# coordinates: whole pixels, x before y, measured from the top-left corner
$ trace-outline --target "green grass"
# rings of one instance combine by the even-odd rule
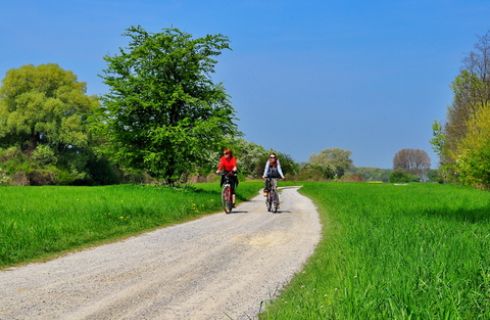
[[[302,273],[298,274],[279,297],[261,314],[261,319],[490,319],[490,193],[456,186],[425,184],[412,184],[405,186],[335,183],[306,183],[301,191],[313,199],[320,209],[324,228],[324,237]]]
[[[55,253],[128,235],[161,226],[188,220],[203,214],[219,210],[221,205],[220,198],[220,190],[218,184],[199,184],[192,188],[175,188],[151,186],[123,185],[115,186],[91,187],[0,187],[0,267],[51,256]],[[237,190],[239,199],[244,200],[256,194],[262,184],[258,182],[246,182],[240,184]]]

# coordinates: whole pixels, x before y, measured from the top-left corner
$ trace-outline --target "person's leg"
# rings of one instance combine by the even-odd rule
[[[236,177],[233,178],[232,187],[232,199],[233,207],[235,207],[236,199],[236,189],[238,185],[238,178]]]

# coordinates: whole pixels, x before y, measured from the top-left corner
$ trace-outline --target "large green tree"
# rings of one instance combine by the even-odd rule
[[[235,135],[234,112],[224,88],[221,84],[214,83],[211,77],[215,70],[216,58],[224,50],[229,48],[229,40],[223,35],[208,35],[197,38],[174,28],[155,33],[146,32],[140,25],[129,28],[125,34],[129,39],[128,47],[120,49],[118,54],[104,57],[108,65],[102,76],[110,91],[104,98],[103,116],[109,130],[110,136],[120,158],[126,160],[129,166],[145,170],[155,177],[162,178],[171,183],[183,175],[189,173],[209,161],[211,153],[219,148],[225,138]]]
[[[55,64],[44,64],[39,66],[27,65],[8,71],[0,88],[0,145],[6,146],[18,144],[24,149],[33,151],[39,144],[49,145],[56,153],[67,149],[84,148],[88,143],[87,122],[90,115],[98,103],[95,97],[87,96],[85,83],[77,81],[76,75],[70,71],[65,70]]]
[[[68,183],[78,180],[85,180],[90,177],[85,167],[90,158],[90,141],[89,126],[91,116],[98,105],[98,101],[95,97],[87,95],[85,83],[78,81],[76,75],[70,71],[65,70],[55,64],[44,64],[39,66],[27,65],[8,71],[0,88],[0,155],[3,167],[13,176],[24,177],[17,179],[23,183],[39,184],[54,183]]]

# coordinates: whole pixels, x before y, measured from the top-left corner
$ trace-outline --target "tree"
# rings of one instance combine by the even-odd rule
[[[441,168],[446,171],[452,171],[454,166],[454,161],[457,156],[456,152],[459,142],[466,136],[468,120],[482,107],[486,107],[490,106],[490,31],[482,36],[478,37],[478,40],[474,46],[474,50],[470,52],[464,61],[463,68],[452,84],[452,88],[454,97],[451,105],[448,110],[447,122],[444,127],[436,128],[433,127],[435,135],[432,141],[440,156]]]
[[[447,162],[451,163],[454,159],[454,153],[460,140],[465,136],[467,129],[467,122],[475,113],[480,107],[489,105],[490,101],[490,87],[489,78],[480,78],[475,74],[467,70],[463,70],[456,78],[453,82],[452,87],[454,95],[454,100],[448,111],[448,121],[445,127],[445,136],[444,145],[446,150],[441,154],[443,163]]]
[[[231,144],[234,148],[233,153],[237,156],[239,163],[239,170],[243,175],[248,176],[255,178],[261,177],[264,166],[264,158],[267,157],[267,150],[262,146],[252,142],[246,140],[241,137]]]
[[[61,152],[68,149],[83,148],[87,146],[89,138],[87,131],[88,118],[99,103],[95,97],[87,96],[85,83],[77,81],[76,75],[69,71],[64,70],[56,64],[46,64],[37,66],[29,65],[8,71],[4,79],[0,92],[0,144],[5,146],[19,144],[26,150],[33,151],[40,144],[44,144],[54,149],[55,152]]]
[[[466,136],[469,129],[468,125],[470,121],[481,108],[490,108],[490,31],[479,37],[472,50],[465,59],[462,70],[452,83],[453,96],[453,101],[451,105],[448,109],[447,121],[443,126],[437,122],[433,124],[433,137],[431,141],[434,149],[440,158],[439,177],[444,181],[458,181],[461,167],[456,162],[460,157],[461,148],[459,147],[462,141]]]
[[[468,122],[468,131],[466,135],[461,141],[458,146],[457,152],[458,156],[456,163],[460,179],[463,183],[487,189],[490,188],[490,108],[481,108]]]
[[[332,148],[330,149],[326,149],[322,151],[318,154],[315,154],[310,157],[310,164],[315,165],[322,167],[327,171],[333,171],[336,178],[339,178],[343,176],[346,170],[350,169],[352,167],[351,152],[347,150],[345,150],[338,148]]]
[[[430,169],[430,159],[426,152],[422,150],[418,149],[402,149],[395,154],[393,161],[393,167],[394,171],[410,173],[416,175],[421,179],[423,179],[427,177],[428,170]]]
[[[86,178],[85,166],[87,161],[90,137],[88,130],[90,117],[98,104],[98,100],[92,96],[87,96],[85,83],[78,81],[74,73],[63,69],[55,64],[46,64],[38,66],[28,65],[7,72],[0,90],[0,148],[5,148],[2,155],[10,159],[8,171],[13,174],[20,169],[26,175],[31,184],[39,184],[63,182],[67,183],[77,180]]]
[[[229,40],[222,35],[207,35],[198,39],[173,27],[158,33],[149,33],[139,26],[128,28],[125,35],[129,37],[128,48],[121,48],[119,54],[105,57],[107,65],[102,77],[111,90],[105,97],[102,113],[118,156],[126,161],[130,167],[147,170],[152,176],[165,179],[167,183],[172,183],[181,176],[195,171],[197,167],[209,161],[212,152],[218,150],[225,137],[235,135],[237,131],[234,121],[234,112],[223,86],[212,81],[211,77],[217,61],[213,58],[221,54],[222,50],[229,49]]]

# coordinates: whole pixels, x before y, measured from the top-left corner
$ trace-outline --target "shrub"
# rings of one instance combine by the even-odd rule
[[[45,170],[42,169],[38,170],[34,170],[28,173],[27,176],[30,185],[50,185],[55,184],[57,183],[56,174],[55,170],[43,169]]]
[[[7,173],[1,167],[0,170],[0,185],[6,185],[10,184],[11,179]]]
[[[11,177],[10,184],[15,185],[20,185],[24,186],[25,185],[29,185],[29,180],[25,172],[21,171],[16,171]]]
[[[21,149],[16,146],[11,146],[11,147],[4,149],[0,149],[0,162],[5,164],[7,162],[14,160],[16,160],[22,156]]]
[[[419,181],[419,177],[417,176],[401,170],[394,170],[390,175],[390,179],[389,179],[391,183],[400,183],[417,182]]]
[[[335,172],[333,168],[329,167],[312,164],[306,164],[301,167],[296,177],[294,177],[298,180],[320,181],[321,180],[333,179],[335,175]]]
[[[57,162],[57,158],[54,152],[49,146],[45,145],[38,145],[31,155],[31,157],[37,164],[42,165],[54,164]]]

